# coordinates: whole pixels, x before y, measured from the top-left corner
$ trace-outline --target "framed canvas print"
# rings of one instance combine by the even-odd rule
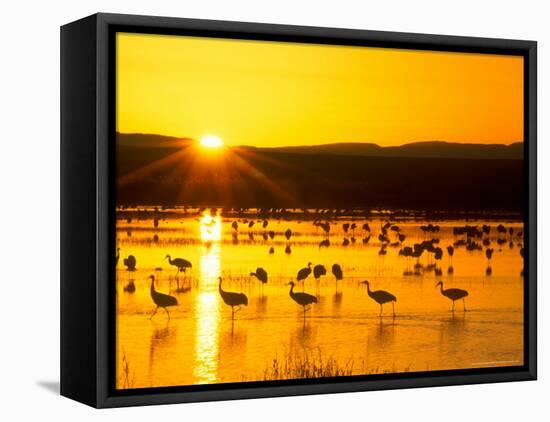
[[[61,394],[90,405],[105,407],[524,380],[536,379],[536,42],[106,14],[97,14],[61,27],[61,194]]]

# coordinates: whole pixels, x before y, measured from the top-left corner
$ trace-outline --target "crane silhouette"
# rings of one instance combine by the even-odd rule
[[[263,290],[263,285],[267,283],[268,279],[268,275],[266,271],[262,267],[258,267],[255,272],[251,272],[250,275],[256,277],[262,284],[262,288]]]
[[[380,305],[380,312],[379,316],[382,316],[383,304],[391,302],[392,304],[393,315],[395,318],[395,311],[394,304],[398,299],[392,294],[388,292],[383,290],[371,291],[370,288],[370,284],[368,280],[360,282],[367,285],[367,291],[369,296]]]
[[[136,270],[136,259],[133,255],[129,255],[128,257],[123,260],[124,265],[127,267],[127,271],[131,271],[132,272]]]
[[[232,319],[234,319],[234,314],[240,310],[242,305],[247,306],[248,304],[248,300],[247,296],[243,293],[229,292],[222,289],[222,277],[218,277],[219,281],[219,292],[221,297],[225,304],[231,307],[232,311]],[[237,308],[235,311],[235,306]]]
[[[465,299],[468,295],[468,292],[465,290],[456,288],[444,289],[443,286],[443,282],[439,281],[436,285],[436,289],[439,285],[441,294],[446,297],[452,300],[453,305],[452,306],[452,310],[454,313],[455,301],[462,299],[464,308],[464,312],[466,311],[465,304]]]
[[[177,300],[175,297],[165,294],[159,292],[155,290],[155,286],[154,285],[155,279],[154,275],[150,275],[149,278],[151,281],[151,286],[150,291],[151,297],[153,301],[156,305],[155,311],[151,314],[150,319],[156,314],[159,308],[164,308],[167,314],[170,320],[170,315],[167,308],[171,306],[177,306],[178,304]]]
[[[189,261],[182,258],[178,258],[172,259],[170,255],[166,255],[165,259],[168,259],[170,265],[175,266],[177,269],[177,273],[181,272],[180,271],[185,273],[186,269],[188,268],[192,268],[192,264]]]
[[[332,271],[333,276],[334,275],[336,283],[336,290],[338,285],[338,283],[337,282],[343,279],[343,272],[340,265],[336,263],[334,264],[333,264],[331,269]]]
[[[318,301],[316,297],[310,294],[302,292],[295,292],[293,291],[295,284],[292,280],[287,285],[291,286],[289,293],[290,297],[298,304],[303,307],[303,311],[304,319],[305,321],[305,317],[307,310],[309,310],[308,306],[314,303],[317,303]]]
[[[452,262],[452,258],[454,254],[454,248],[452,245],[448,245],[450,246],[447,246],[447,250],[449,258],[449,261],[448,274],[453,274],[454,272],[454,270]]]
[[[170,255],[166,255],[165,259],[168,259],[169,264],[176,267],[177,269],[176,277],[177,289],[178,293],[180,291],[178,274],[181,272],[185,273],[187,268],[192,268],[192,263],[182,258],[176,258],[172,260],[171,256]]]
[[[292,233],[291,229],[287,229],[284,234],[287,240],[291,240],[290,239],[292,235]]]
[[[308,262],[307,267],[305,267],[299,270],[297,274],[296,280],[299,282],[302,282],[308,278],[312,271],[311,267],[312,263],[310,262]]]
[[[491,261],[493,255],[494,249],[492,248],[487,248],[485,252],[487,259],[488,265],[486,269],[486,275],[490,275],[492,274]]]
[[[313,271],[314,278],[318,281],[319,280],[321,276],[323,276],[327,274],[326,268],[323,265],[319,264],[314,266]]]

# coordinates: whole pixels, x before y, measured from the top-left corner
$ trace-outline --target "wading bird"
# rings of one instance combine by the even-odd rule
[[[158,312],[159,307],[164,308],[170,320],[170,315],[167,308],[171,306],[177,306],[178,304],[177,300],[175,297],[165,294],[156,291],[154,285],[155,279],[154,275],[150,275],[149,278],[151,281],[151,286],[150,291],[151,297],[153,301],[156,305],[155,311],[151,314],[150,319]]]
[[[234,319],[234,314],[240,310],[242,305],[247,306],[248,304],[248,300],[247,296],[243,293],[230,292],[222,290],[222,278],[218,276],[219,282],[219,292],[221,297],[225,304],[231,307],[232,311],[232,319]],[[235,311],[235,306],[237,308]]]
[[[316,297],[307,293],[301,292],[295,292],[293,291],[295,283],[291,280],[287,285],[291,286],[289,293],[290,296],[295,302],[303,307],[303,311],[304,319],[305,321],[305,316],[308,309],[309,311],[308,305],[319,302]]]
[[[452,300],[453,305],[452,306],[452,311],[454,312],[455,301],[462,299],[464,308],[464,311],[466,311],[465,304],[465,299],[468,295],[468,291],[456,288],[446,289],[443,288],[443,282],[439,281],[436,285],[436,289],[439,285],[441,294],[446,297]]]
[[[182,258],[176,258],[172,260],[170,255],[166,255],[165,259],[168,259],[170,265],[175,266],[177,269],[177,273],[181,272],[180,271],[185,273],[186,269],[188,268],[192,268],[192,263]]]
[[[393,315],[395,318],[395,313],[394,304],[397,300],[395,296],[388,292],[383,290],[371,291],[370,288],[370,284],[368,280],[366,280],[361,282],[361,284],[367,284],[367,291],[369,296],[380,305],[380,312],[379,316],[382,316],[382,309],[383,311],[382,305],[391,301],[392,305]]]
[[[450,246],[447,246],[447,250],[449,258],[449,261],[448,274],[452,274],[454,273],[454,269],[452,263],[452,258],[454,254],[454,248],[452,245],[448,245]]]
[[[343,272],[340,265],[335,263],[336,264],[333,264],[331,269],[336,281],[339,281],[343,279]]]
[[[133,255],[129,255],[128,257],[123,260],[124,265],[127,267],[127,271],[131,271],[132,272],[136,270],[136,259]]]
[[[310,262],[309,261],[307,267],[305,267],[299,270],[297,274],[296,280],[299,282],[303,282],[311,273],[312,271],[311,267],[312,263]]]
[[[319,281],[320,277],[326,275],[327,273],[326,269],[323,265],[319,264],[314,266],[313,271],[314,278],[318,281]]]
[[[284,234],[287,240],[291,240],[290,239],[292,235],[292,233],[291,229],[287,229]]]
[[[250,275],[256,277],[261,283],[266,284],[268,280],[268,275],[266,271],[263,268],[259,267],[258,267],[255,272],[251,272]]]
[[[491,261],[493,255],[494,249],[492,248],[487,248],[485,252],[487,259],[488,265],[486,269],[486,275],[490,275],[492,274]]]

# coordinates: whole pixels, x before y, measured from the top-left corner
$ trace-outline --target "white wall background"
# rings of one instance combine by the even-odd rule
[[[0,86],[0,99],[2,107],[0,146],[1,221],[0,230],[0,418],[7,421],[58,418],[79,421],[99,417],[105,420],[186,420],[316,420],[321,421],[352,420],[465,421],[488,420],[515,421],[530,418],[542,420],[550,414],[549,398],[548,333],[550,313],[545,308],[549,270],[543,264],[550,258],[548,244],[539,240],[539,381],[518,383],[331,395],[96,411],[56,395],[59,364],[59,25],[99,11],[244,21],[524,39],[539,41],[539,239],[550,238],[550,230],[546,220],[550,204],[546,183],[550,183],[550,160],[549,135],[550,15],[547,1],[525,0],[448,1],[434,0],[368,1],[230,0],[171,1],[157,0],[7,1],[2,3]]]

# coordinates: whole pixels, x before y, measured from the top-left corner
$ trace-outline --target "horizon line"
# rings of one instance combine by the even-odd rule
[[[465,145],[488,146],[504,146],[508,147],[517,144],[523,144],[524,140],[519,140],[508,143],[501,142],[497,143],[486,143],[462,141],[429,140],[428,140],[426,141],[411,141],[397,145],[381,145],[372,141],[341,141],[325,142],[317,144],[312,144],[272,146],[259,146],[243,144],[227,145],[226,146],[234,148],[242,147],[257,148],[271,148],[275,149],[282,148],[293,148],[312,147],[349,144],[358,145],[372,145],[381,148],[397,148],[417,144],[424,144],[435,143],[444,144]],[[116,131],[116,134],[125,135],[159,136],[169,138],[173,138],[179,140],[191,140],[199,142],[198,138],[187,136],[180,136],[142,132],[122,132]]]

